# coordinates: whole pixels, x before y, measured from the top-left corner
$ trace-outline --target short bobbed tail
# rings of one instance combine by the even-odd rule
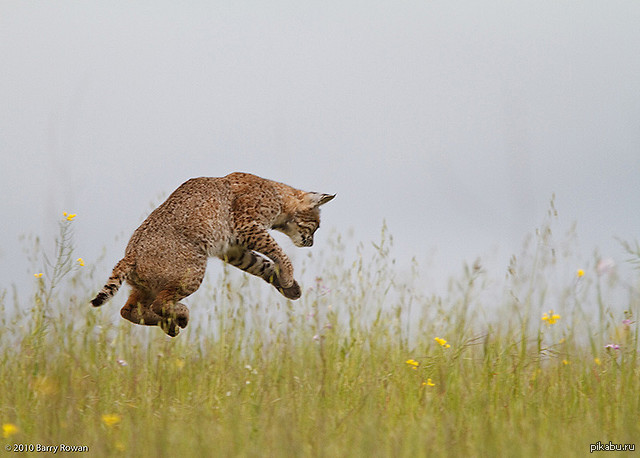
[[[115,295],[130,272],[133,267],[133,263],[126,257],[117,263],[113,270],[111,275],[105,285],[95,298],[91,300],[91,304],[95,307],[101,306]]]

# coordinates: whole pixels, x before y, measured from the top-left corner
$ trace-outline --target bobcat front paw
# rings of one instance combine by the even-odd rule
[[[270,283],[284,296],[289,299],[294,300],[298,299],[301,295],[301,291],[300,287],[296,281],[293,278],[290,286],[286,287],[282,285],[281,279],[282,278],[275,274],[266,279]]]
[[[295,300],[301,297],[301,289],[298,283],[294,279],[293,286],[286,288],[279,286],[276,287],[277,289],[282,295],[291,300]]]

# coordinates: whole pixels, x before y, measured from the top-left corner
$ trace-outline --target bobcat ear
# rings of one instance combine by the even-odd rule
[[[328,202],[333,199],[336,195],[325,194],[313,192],[308,192],[305,196],[305,202],[311,207],[317,207],[322,205]]]

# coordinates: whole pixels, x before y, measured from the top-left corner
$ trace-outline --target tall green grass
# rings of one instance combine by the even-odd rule
[[[467,266],[442,295],[431,294],[421,286],[423,272],[415,261],[408,270],[396,267],[386,227],[372,249],[360,244],[353,257],[344,257],[348,243],[337,233],[321,253],[304,258],[299,269],[307,280],[302,299],[289,303],[264,283],[229,268],[219,269],[189,301],[193,321],[176,339],[170,339],[158,328],[135,326],[118,318],[124,292],[98,310],[87,304],[105,279],[95,277],[93,265],[81,266],[73,251],[73,222],[63,218],[54,252],[48,259],[39,255],[41,278],[34,278],[34,293],[28,300],[0,295],[0,421],[3,426],[2,446],[85,445],[95,456],[584,456],[594,443],[637,444],[640,433],[640,367],[638,363],[638,329],[639,297],[636,277],[630,284],[596,254],[591,262],[568,269],[572,236],[555,238],[553,205],[548,216],[497,280],[484,270],[481,259]],[[631,258],[638,261],[633,245],[626,244]]]

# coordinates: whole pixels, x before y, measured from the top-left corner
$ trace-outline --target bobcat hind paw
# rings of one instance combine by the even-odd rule
[[[187,326],[189,319],[189,310],[184,304],[178,303],[174,305],[170,316],[164,317],[159,324],[159,325],[164,332],[171,337],[175,337],[179,334],[180,330],[179,328],[184,328]]]
[[[174,305],[172,313],[177,325],[182,328],[186,327],[189,321],[189,310],[183,303],[178,303]]]
[[[180,330],[176,321],[171,318],[165,318],[158,324],[164,332],[171,337],[175,337],[179,334]]]

